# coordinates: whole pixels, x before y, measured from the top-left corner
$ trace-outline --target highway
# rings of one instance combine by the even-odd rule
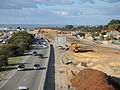
[[[42,90],[44,87],[44,81],[46,80],[44,80],[47,68],[47,64],[49,59],[48,60],[50,52],[50,47],[46,48],[36,47],[38,48],[36,48],[32,51],[35,51],[39,53],[41,53],[46,57],[42,58],[38,58],[38,56],[35,56],[29,55],[26,61],[25,62],[25,70],[23,71],[17,71],[17,69],[13,71],[13,73],[6,78],[8,79],[4,79],[1,83],[0,81],[0,90],[17,90],[18,86],[26,86],[30,88],[30,90]],[[37,63],[41,65],[41,69],[39,70],[33,70],[33,66],[36,62]]]

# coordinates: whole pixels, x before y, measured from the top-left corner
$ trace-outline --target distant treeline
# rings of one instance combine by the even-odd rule
[[[30,44],[32,44],[34,40],[34,37],[30,34],[26,32],[17,32],[19,33],[15,33],[8,41],[8,44],[2,45],[0,47],[0,68],[3,66],[8,65],[8,59],[9,57],[13,57],[23,55],[24,51],[28,49],[30,49]]]
[[[109,29],[116,29],[116,30],[120,31],[120,20],[112,20],[106,25],[92,26],[79,26],[75,27],[72,25],[67,25],[64,27],[49,27],[49,29],[55,29],[63,31],[77,31],[90,32],[101,32],[102,30]]]

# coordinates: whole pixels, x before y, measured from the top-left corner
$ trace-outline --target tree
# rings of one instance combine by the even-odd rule
[[[116,24],[112,25],[109,25],[108,28],[111,29],[112,28],[113,29],[120,30],[120,24]]]
[[[108,24],[108,25],[119,24],[120,24],[120,20],[116,20],[115,19],[111,20]]]
[[[21,30],[21,27],[18,27],[16,28]]]
[[[17,45],[9,44],[7,44],[0,47],[0,55],[6,55],[8,57],[13,57],[19,55],[19,50],[18,52],[19,48]]]
[[[93,37],[97,36],[96,35],[95,32],[92,32],[91,35]]]
[[[0,67],[8,65],[8,57],[4,55],[0,55]]]
[[[21,42],[17,45],[19,46],[21,50],[26,50],[30,49],[30,47],[29,43]]]
[[[119,41],[120,43],[120,38],[118,39]]]
[[[100,40],[104,40],[104,36],[102,34],[100,37]]]
[[[101,32],[101,29],[102,31],[104,26],[100,25],[96,27],[97,29],[97,31]]]
[[[103,32],[100,34],[105,35],[106,35],[106,32]]]
[[[108,25],[107,25],[103,26],[104,31],[106,29],[108,29]]]
[[[92,28],[91,27],[90,32],[97,32],[97,29],[96,28]]]
[[[104,38],[106,39],[105,40],[109,41],[110,39],[110,37],[108,36]]]
[[[66,30],[70,30],[74,28],[74,26],[72,25],[66,25],[65,28]]]
[[[80,26],[76,27],[76,29],[80,31],[84,31],[84,26]]]
[[[110,40],[116,40],[118,38],[113,37],[115,36],[111,34],[110,37],[109,35]]]
[[[8,41],[8,43],[12,44],[16,44],[20,42],[25,42],[31,44],[32,44],[34,40],[34,37],[30,34],[26,32],[21,32],[14,34]]]

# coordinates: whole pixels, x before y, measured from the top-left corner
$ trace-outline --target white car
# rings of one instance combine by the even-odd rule
[[[5,40],[4,42],[3,40],[2,44],[6,44]]]
[[[28,90],[30,89],[26,86],[20,86],[19,85],[18,90]]]
[[[21,71],[25,69],[25,65],[23,64],[19,64],[18,67],[18,71]]]
[[[40,64],[34,64],[34,70],[39,70],[40,68]]]

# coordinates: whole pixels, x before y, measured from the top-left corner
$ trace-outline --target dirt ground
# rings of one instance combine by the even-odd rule
[[[103,72],[96,70],[88,68],[83,70],[82,69],[79,73],[78,72],[76,76],[71,79],[72,85],[76,87],[76,90],[120,90],[120,85],[119,85],[112,80],[112,78]]]
[[[75,39],[72,35],[58,34],[55,32],[50,32],[48,33],[42,34],[54,43],[54,38],[57,36],[65,36],[67,39],[67,43],[69,46],[71,42],[75,42],[80,43],[81,47],[81,48],[85,50],[84,52],[74,53],[74,52],[70,50],[62,52],[65,53],[62,56],[63,64],[65,65],[68,78],[70,79],[74,76],[73,75],[77,73],[81,70],[85,68],[90,68],[94,69],[99,70],[109,75],[116,77],[114,80],[118,82],[119,83],[120,83],[120,79],[119,81],[120,75],[120,50],[109,48],[102,47],[90,45],[88,44],[86,44]],[[72,63],[68,65],[64,64],[68,61],[72,61]],[[81,64],[83,61],[86,65],[87,66],[82,66]],[[117,78],[119,79],[116,79]]]

